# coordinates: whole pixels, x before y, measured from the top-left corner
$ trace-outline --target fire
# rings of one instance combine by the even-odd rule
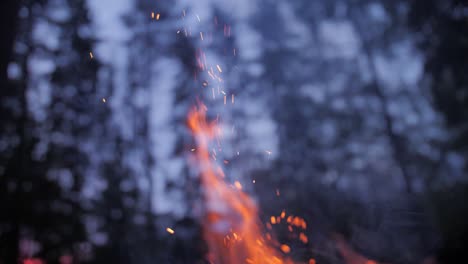
[[[196,160],[200,168],[201,180],[206,208],[205,215],[202,222],[203,234],[209,249],[207,259],[212,263],[221,264],[237,264],[241,263],[260,264],[275,264],[294,263],[289,259],[284,257],[276,247],[280,248],[285,254],[290,253],[291,249],[288,245],[281,245],[272,239],[271,235],[267,233],[264,238],[263,234],[264,230],[258,216],[258,208],[250,196],[242,190],[242,186],[237,180],[233,186],[226,182],[222,169],[213,161],[209,149],[209,145],[219,134],[219,130],[216,124],[207,122],[206,117],[207,108],[202,103],[188,114],[188,124],[197,142]]]

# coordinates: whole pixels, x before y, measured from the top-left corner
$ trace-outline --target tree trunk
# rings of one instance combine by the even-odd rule
[[[0,87],[7,94],[15,88],[15,86],[8,78],[7,70],[9,62],[13,59],[13,47],[17,30],[17,16],[21,1],[17,0],[2,0],[0,3],[0,25],[2,28],[2,41],[0,41]],[[13,211],[11,212],[2,212],[10,214],[8,218],[12,221],[8,223],[1,223],[8,227],[8,231],[0,235],[0,244],[2,248],[0,250],[0,263],[10,264],[9,263],[14,264],[18,262],[19,251],[18,247],[19,243],[19,225],[17,217],[18,213]],[[23,147],[20,146],[17,152],[17,157],[13,157],[16,161],[9,165],[15,167],[10,172],[15,173],[15,169],[19,168],[23,154],[22,152]],[[4,173],[11,177],[15,174]],[[12,201],[19,204],[22,201]],[[14,205],[12,209],[17,209]],[[17,184],[16,188],[18,189],[19,185]],[[19,191],[16,189],[15,193]]]

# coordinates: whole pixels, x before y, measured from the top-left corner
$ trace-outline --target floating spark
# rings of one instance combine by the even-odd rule
[[[171,233],[171,235],[175,233],[175,231],[171,228],[167,227],[169,228],[166,228],[166,230],[170,235]]]

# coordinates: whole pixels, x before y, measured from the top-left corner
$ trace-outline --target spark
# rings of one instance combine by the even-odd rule
[[[280,250],[287,254],[288,253],[291,251],[290,247],[288,245],[284,244],[282,244],[280,248],[282,249]]]
[[[156,15],[156,20],[159,20],[160,18],[160,14],[158,12]]]
[[[102,98],[102,102],[105,103],[106,103],[106,98]]]
[[[220,65],[216,65],[217,68],[220,73],[222,73],[222,69],[221,69]]]
[[[273,216],[271,216],[270,219],[271,224],[276,224],[277,222],[275,217]]]
[[[252,179],[252,183],[255,184],[256,182],[255,178],[253,181]]]
[[[92,52],[89,52],[89,55],[92,60],[94,57]]]
[[[192,147],[191,152],[193,152],[197,149],[193,148]]]
[[[151,18],[154,19],[155,15],[155,13],[153,12],[151,12]]]
[[[199,15],[198,14],[196,15],[198,22],[201,22]]]
[[[172,228],[168,227],[167,226],[166,230],[170,235],[171,233],[171,235],[175,233],[175,232]]]
[[[265,153],[269,155],[273,154],[272,153],[272,151],[266,150],[265,149]]]
[[[202,41],[204,40],[203,36],[203,32],[200,32],[200,36]]]
[[[242,190],[242,186],[239,181],[235,181],[234,184],[235,186],[238,190]]]
[[[210,77],[214,80],[215,78],[213,74],[212,75],[211,71],[209,71],[207,72]]]

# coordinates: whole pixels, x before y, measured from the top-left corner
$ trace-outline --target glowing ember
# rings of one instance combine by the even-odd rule
[[[308,238],[304,233],[300,233],[299,236],[299,238],[301,241],[302,242],[305,244],[309,243],[308,242]]]
[[[289,253],[291,250],[289,246],[285,244],[281,245],[281,250],[285,253]]]
[[[166,231],[170,234],[171,234],[171,235],[175,233],[176,232],[172,229],[168,227],[167,229],[166,227]]]
[[[188,124],[197,141],[196,161],[199,165],[206,209],[202,224],[204,237],[210,250],[206,258],[212,263],[235,264],[243,263],[260,264],[274,264],[293,263],[290,259],[284,258],[278,250],[272,246],[280,246],[269,234],[263,235],[263,228],[258,216],[258,210],[254,201],[243,191],[239,182],[234,183],[236,188],[232,188],[230,184],[224,181],[223,170],[212,161],[209,146],[220,130],[215,123],[207,123],[206,118],[206,106],[201,104],[189,113]],[[281,252],[287,253],[291,252],[291,248],[286,245],[280,245]]]

